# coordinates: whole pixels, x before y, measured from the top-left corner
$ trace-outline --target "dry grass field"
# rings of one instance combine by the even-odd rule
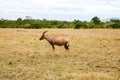
[[[120,80],[120,29],[0,29],[0,80]],[[61,47],[55,46],[55,51],[53,54],[52,48],[47,41],[43,40],[44,41],[39,41],[41,34],[44,30],[48,30],[48,35],[53,36],[51,35],[62,36],[68,38],[70,41],[70,53],[66,54],[64,47]]]

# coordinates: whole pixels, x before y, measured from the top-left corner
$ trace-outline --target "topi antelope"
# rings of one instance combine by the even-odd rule
[[[42,35],[40,39],[41,40],[45,39],[49,42],[53,49],[53,52],[55,48],[54,45],[63,46],[65,46],[63,47],[67,50],[69,50],[69,46],[68,41],[67,39],[61,37],[49,36],[44,33],[48,32],[49,31],[44,31],[42,34]]]

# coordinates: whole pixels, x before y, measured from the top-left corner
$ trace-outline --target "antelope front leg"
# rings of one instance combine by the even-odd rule
[[[55,51],[54,53],[55,48],[53,44],[52,47],[54,56],[55,55]]]
[[[53,44],[52,46],[53,50],[53,52],[55,48]]]

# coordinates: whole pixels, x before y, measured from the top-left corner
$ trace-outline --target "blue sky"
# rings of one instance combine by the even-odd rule
[[[82,20],[86,20],[88,21],[95,16],[97,16],[101,19],[103,19],[113,17],[119,17],[120,19],[120,0],[0,0],[0,18],[9,19],[17,19],[18,17],[25,18],[25,16],[29,16],[33,18],[34,19],[43,19],[43,18],[51,20],[68,20],[68,21],[76,19]]]

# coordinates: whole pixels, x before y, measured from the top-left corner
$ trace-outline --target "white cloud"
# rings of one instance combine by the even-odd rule
[[[105,16],[112,17],[113,16],[119,17],[120,15],[120,0],[0,0],[0,3],[3,3],[0,6],[0,18],[4,18],[4,17],[9,19],[15,19],[19,17],[30,16],[34,18],[41,18],[54,19],[71,20],[78,18],[76,19],[88,20],[94,16],[100,16],[100,18],[105,18]]]

